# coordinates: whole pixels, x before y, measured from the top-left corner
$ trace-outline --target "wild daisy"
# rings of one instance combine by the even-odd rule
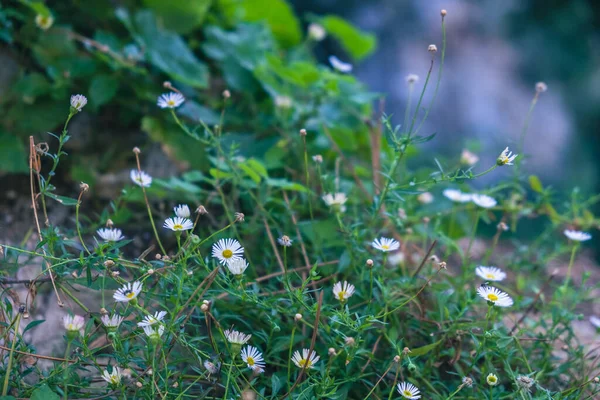
[[[146,315],[142,321],[137,323],[138,326],[143,328],[149,326],[150,326],[161,323],[167,314],[165,311],[158,311],[160,312],[155,312],[154,315]]]
[[[241,351],[241,356],[242,360],[246,363],[248,367],[257,372],[264,372],[265,365],[263,356],[257,348],[252,346],[245,346]]]
[[[417,387],[410,383],[406,382],[402,382],[397,384],[397,389],[401,396],[407,399],[415,400],[421,398],[420,391]]]
[[[405,77],[405,81],[409,84],[413,84],[419,81],[419,76],[415,74],[410,74]]]
[[[184,96],[182,94],[173,92],[163,94],[158,97],[157,105],[161,108],[168,108],[173,109],[181,105],[185,100]]]
[[[182,204],[175,207],[174,206],[174,211],[177,217],[184,218],[189,218],[191,214],[189,207],[185,204]]]
[[[491,281],[501,281],[506,278],[506,274],[500,269],[495,267],[480,266],[476,268],[476,275],[486,280]]]
[[[303,349],[301,354],[296,350],[293,355],[291,359],[298,368],[312,369],[315,368],[315,364],[319,361],[320,358],[313,349],[312,353],[309,349]]]
[[[154,341],[156,341],[160,340],[160,339],[163,334],[165,329],[164,325],[160,324],[155,328],[152,327],[154,326],[144,326],[143,328],[144,332],[147,336],[149,338]]]
[[[77,315],[68,315],[63,318],[64,328],[69,332],[80,332],[83,328],[85,324],[85,320],[83,316]]]
[[[164,223],[163,227],[169,229],[173,231],[181,231],[193,229],[194,225],[192,221],[187,218],[175,217],[173,218],[167,218]]]
[[[396,250],[400,247],[400,243],[396,240],[391,238],[380,237],[382,238],[376,239],[371,243],[372,247],[383,252],[388,252]]]
[[[52,15],[45,15],[38,14],[35,18],[35,22],[38,27],[43,30],[47,30],[53,25],[54,21],[54,19]]]
[[[479,157],[475,154],[469,151],[470,150],[463,149],[460,160],[461,164],[469,166],[471,166],[475,164],[479,161]]]
[[[120,229],[112,228],[102,228],[97,230],[97,234],[106,242],[114,242],[119,241],[125,238],[122,234],[122,232]]]
[[[113,367],[111,373],[108,372],[108,370],[104,370],[103,375],[102,373],[102,378],[110,384],[116,386],[118,386],[121,382],[122,377],[122,373],[120,369],[117,367]]]
[[[130,172],[130,177],[133,182],[134,183],[139,186],[144,187],[150,187],[150,186],[152,182],[152,177],[144,172],[143,171],[139,171],[133,168]]]
[[[286,235],[284,235],[277,239],[277,240],[280,245],[285,247],[289,247],[291,246],[293,241]]]
[[[344,204],[346,203],[347,199],[346,195],[343,193],[336,193],[332,194],[326,194],[322,196],[323,201],[330,207],[337,211],[341,212],[345,212],[346,208]]]
[[[319,24],[315,23],[311,23],[308,27],[308,34],[309,38],[315,41],[321,41],[325,38],[327,34],[325,28]]]
[[[218,373],[221,367],[221,363],[217,361],[214,362],[209,360],[205,360],[203,363],[204,368],[208,371],[209,374],[214,374]]]
[[[333,288],[333,292],[335,296],[339,301],[344,302],[354,294],[355,290],[355,285],[350,284],[346,281],[342,282],[338,282],[334,284]]]
[[[491,373],[487,375],[486,380],[487,384],[491,386],[496,386],[498,383],[498,379],[497,375]]]
[[[343,73],[347,73],[351,72],[353,68],[352,64],[348,63],[346,63],[340,60],[335,56],[333,56],[333,55],[329,57],[329,61],[332,67],[336,70]]]
[[[243,274],[248,267],[248,264],[246,260],[242,258],[238,258],[236,259],[231,259],[226,265],[228,269],[233,275],[240,276]]]
[[[137,281],[132,282],[134,283],[128,282],[124,286],[120,288],[113,294],[113,298],[118,302],[128,302],[134,299],[138,296],[141,291],[143,286],[141,282]]]
[[[237,240],[228,238],[229,239],[221,239],[213,245],[212,250],[212,256],[220,261],[224,265],[235,259],[238,259],[242,257],[244,249],[241,245]]]
[[[506,147],[502,152],[497,159],[496,164],[500,166],[507,165],[513,165],[513,161],[515,160],[518,155],[519,154],[514,154],[510,152],[508,147]]]
[[[600,329],[600,318],[599,318],[595,316],[591,316],[589,319],[590,323],[595,327],[599,329]]]
[[[476,204],[478,206],[484,208],[491,208],[497,205],[497,201],[493,198],[489,196],[481,194],[472,194],[471,197],[472,202]]]
[[[253,335],[248,335],[235,330],[225,330],[224,333],[226,338],[230,343],[235,344],[242,345],[247,343],[248,341],[252,336]]]
[[[570,230],[566,230],[563,232],[565,236],[571,240],[580,242],[589,240],[593,237],[589,233],[580,231]]]
[[[124,318],[121,316],[117,314],[113,314],[112,316],[104,315],[100,318],[105,327],[115,329],[119,327]]]
[[[76,95],[72,95],[70,99],[70,106],[78,112],[80,112],[87,103],[87,99],[84,95],[78,94]]]
[[[417,200],[422,204],[429,204],[433,202],[434,198],[434,196],[429,192],[423,192],[417,196]]]
[[[443,195],[451,201],[463,203],[471,201],[471,194],[461,192],[460,190],[454,189],[446,189],[443,191]]]
[[[511,297],[506,293],[494,287],[488,286],[480,286],[477,291],[479,296],[499,307],[508,307],[513,305],[513,301]]]

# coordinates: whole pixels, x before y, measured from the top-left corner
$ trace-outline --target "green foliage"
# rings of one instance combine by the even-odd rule
[[[328,33],[338,40],[345,50],[356,60],[360,60],[368,56],[375,50],[376,44],[376,37],[372,34],[360,31],[342,18],[332,15],[322,17],[321,22],[326,29]]]

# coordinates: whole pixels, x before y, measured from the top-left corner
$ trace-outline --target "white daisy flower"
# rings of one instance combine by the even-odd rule
[[[413,84],[419,81],[419,76],[415,74],[410,74],[405,77],[405,81],[409,84]]]
[[[340,60],[335,56],[333,56],[333,55],[329,57],[329,61],[332,67],[336,70],[343,73],[347,73],[351,72],[353,68],[352,64],[348,63],[346,63]]]
[[[443,195],[451,201],[463,203],[471,201],[471,194],[461,192],[460,190],[454,189],[446,189],[443,191]]]
[[[79,112],[80,112],[87,103],[87,99],[84,95],[78,94],[76,95],[72,95],[70,99],[70,103],[71,107]]]
[[[600,318],[599,318],[595,316],[591,316],[589,319],[590,322],[594,327],[599,328],[600,328]]]
[[[175,92],[171,92],[163,94],[158,97],[157,105],[161,108],[168,108],[173,109],[181,105],[185,100],[184,96],[182,94]]]
[[[501,269],[494,267],[480,266],[476,268],[476,275],[486,280],[491,281],[501,281],[506,278],[506,274]]]
[[[164,325],[160,324],[155,328],[154,329],[152,325],[143,327],[144,332],[147,336],[149,338],[152,340],[159,340],[163,334],[165,329]]]
[[[315,364],[319,361],[320,358],[313,349],[312,353],[309,349],[302,349],[302,356],[299,351],[295,351],[291,359],[298,368],[312,369],[315,368]],[[310,352],[310,357],[309,355]]]
[[[80,332],[83,328],[85,324],[85,320],[83,316],[77,315],[68,315],[63,318],[63,322],[65,329],[69,332]]]
[[[212,250],[212,256],[220,261],[223,266],[234,259],[238,259],[242,257],[244,249],[238,241],[234,239],[229,238],[227,239],[221,239],[213,245]]]
[[[35,18],[35,22],[38,27],[43,30],[47,30],[53,25],[54,21],[54,19],[52,15],[45,15],[38,14]]]
[[[277,239],[277,240],[280,245],[286,247],[290,247],[292,244],[293,240],[288,237],[287,235],[284,235]]]
[[[511,297],[506,293],[494,287],[488,286],[480,286],[477,290],[478,295],[488,301],[499,307],[508,307],[513,305],[513,301]]]
[[[491,373],[487,375],[486,380],[486,381],[489,386],[495,386],[499,383],[497,375]]]
[[[247,343],[248,341],[252,336],[253,335],[248,335],[235,330],[225,330],[224,333],[226,338],[230,343],[235,344],[242,345]]]
[[[125,238],[122,234],[122,232],[120,229],[112,228],[102,228],[97,230],[97,234],[106,242],[114,242],[119,241]]]
[[[174,206],[174,211],[177,217],[184,218],[189,218],[191,214],[189,207],[185,204],[182,204],[175,207]]]
[[[117,367],[113,367],[111,373],[108,372],[108,370],[104,370],[103,375],[102,373],[102,378],[110,384],[116,386],[120,385],[122,377],[122,371]]]
[[[429,192],[423,192],[417,196],[417,200],[422,204],[429,204],[433,202],[434,198],[434,196]]]
[[[323,201],[330,207],[337,211],[345,212],[346,208],[344,205],[348,199],[344,193],[335,193],[333,194],[326,194],[322,196]]]
[[[144,172],[143,171],[139,171],[133,168],[130,172],[130,177],[133,182],[134,183],[139,186],[144,187],[150,187],[150,186],[152,182],[152,177]]]
[[[342,282],[344,283],[340,282],[335,283],[333,288],[333,292],[335,296],[339,301],[344,302],[354,294],[355,290],[355,285],[350,284],[346,281]]]
[[[397,389],[401,396],[407,399],[415,400],[421,398],[420,391],[417,387],[410,383],[406,382],[402,382],[397,384]]]
[[[241,356],[242,360],[246,363],[248,367],[255,371],[260,373],[264,372],[265,364],[263,356],[257,348],[252,346],[245,346],[241,351]]]
[[[247,268],[248,264],[246,260],[242,258],[235,258],[226,263],[226,265],[229,270],[232,274],[237,276],[243,274]]]
[[[493,198],[489,196],[481,194],[472,194],[471,197],[471,201],[477,205],[478,206],[484,208],[491,208],[497,205],[497,201]]]
[[[463,149],[461,155],[460,160],[461,164],[469,166],[473,166],[475,164],[479,161],[479,157],[475,154],[469,151],[470,150]]]
[[[309,38],[315,41],[321,41],[326,37],[327,33],[325,29],[322,25],[315,23],[311,23],[308,27],[308,34]]]
[[[134,299],[138,296],[141,291],[143,286],[141,282],[137,281],[132,282],[134,283],[129,282],[125,284],[122,288],[120,288],[113,294],[113,298],[118,302],[128,302]]]
[[[371,243],[372,247],[383,252],[388,252],[393,251],[399,249],[400,245],[400,243],[396,240],[392,238],[387,238],[383,237],[379,239],[376,239]]]
[[[175,217],[173,218],[167,218],[164,223],[163,227],[169,229],[173,231],[181,231],[193,229],[194,225],[192,221],[187,218]]]
[[[121,316],[117,314],[113,314],[112,316],[104,315],[100,318],[105,327],[110,328],[118,328],[119,326],[122,322],[124,318]]]
[[[160,312],[155,312],[154,315],[146,315],[142,321],[137,323],[138,327],[142,327],[143,328],[149,326],[150,326],[161,323],[166,315],[167,315],[166,311],[158,311]]]
[[[506,147],[502,152],[497,159],[496,164],[500,166],[507,165],[513,165],[513,161],[515,160],[518,155],[519,154],[514,154],[510,152],[508,147]]]
[[[592,238],[591,234],[590,234],[586,232],[571,230],[566,230],[562,233],[571,240],[576,241],[580,241],[578,242],[590,240]]]

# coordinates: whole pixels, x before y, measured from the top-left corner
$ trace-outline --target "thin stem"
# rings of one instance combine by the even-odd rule
[[[292,332],[290,338],[290,343],[288,355],[287,375],[288,389],[289,390],[291,386],[291,367],[292,351],[294,343],[294,337],[296,329],[296,325],[294,325],[292,329]]]
[[[64,391],[63,389],[64,395],[64,400],[68,400],[68,388],[69,368],[70,364],[69,363],[69,359],[71,344],[71,340],[69,337],[67,340],[67,346],[66,348],[64,357],[66,361],[66,365],[64,371],[63,370]],[[71,333],[67,332],[67,336]]]
[[[78,201],[76,205],[76,228],[78,236],[79,239],[84,249],[88,254],[92,254],[91,253],[87,247],[83,239],[81,231],[81,225],[79,219],[79,212],[81,204],[82,194],[83,196],[84,191],[82,190],[79,195]]]
[[[575,244],[572,249],[571,253],[570,260],[568,267],[566,279],[561,289],[564,292],[567,288],[570,281],[571,274],[576,252],[578,248],[578,244]]]
[[[466,254],[465,255],[466,259],[470,259],[470,253],[474,240],[477,230],[480,217],[480,213],[478,209],[477,209],[475,213],[475,220],[469,242]]]
[[[232,360],[230,364],[230,367],[228,372],[226,384],[225,388],[225,392],[223,398],[223,400],[227,400],[227,397],[229,388],[229,384],[232,373],[233,368],[233,364],[234,360]]]
[[[6,396],[7,394],[10,377],[12,370],[12,365],[18,334],[21,316],[22,314],[18,312],[16,319],[14,330],[13,339],[10,350],[8,363],[6,369],[5,378],[2,392],[2,396]]]
[[[524,147],[524,143],[525,139],[528,129],[533,111],[536,105],[539,98],[539,92],[536,90],[535,94],[531,102],[521,133],[519,144],[519,154],[522,154]],[[518,166],[520,166],[521,160],[518,161]]]

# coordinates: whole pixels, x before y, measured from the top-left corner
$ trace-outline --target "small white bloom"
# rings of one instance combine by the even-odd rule
[[[138,281],[134,281],[133,283],[129,282],[124,285],[124,286],[120,288],[113,294],[113,298],[118,302],[128,302],[136,298],[142,290],[143,284]]]
[[[333,56],[333,55],[329,57],[329,61],[332,67],[336,70],[343,73],[347,73],[351,72],[353,68],[352,64],[348,63],[346,63],[340,60],[335,56]]]
[[[117,367],[113,367],[111,373],[108,372],[108,370],[104,370],[102,376],[102,378],[110,384],[113,385],[117,386],[121,383],[122,375],[122,371]]]
[[[285,247],[289,247],[291,246],[293,241],[286,235],[284,235],[277,239],[277,240],[280,245]]]
[[[181,105],[185,100],[184,96],[182,94],[173,92],[163,94],[158,97],[157,105],[161,108],[168,108],[173,109]]]
[[[480,286],[477,291],[478,295],[488,301],[499,307],[508,307],[513,305],[513,301],[508,294],[494,287],[488,286]]]
[[[469,151],[470,150],[463,149],[461,154],[460,163],[464,165],[471,166],[475,164],[479,161],[479,157],[475,154]]]
[[[478,206],[484,208],[491,208],[497,205],[497,201],[493,198],[489,196],[481,194],[472,194],[471,197],[471,201],[477,205]]]
[[[225,330],[224,333],[226,338],[229,343],[242,345],[247,343],[248,341],[252,336],[253,335],[248,335],[238,331],[231,329],[233,330]]]
[[[334,296],[340,301],[343,302],[345,301],[353,295],[355,291],[355,285],[350,284],[346,281],[342,282],[338,282],[334,284],[333,289]]]
[[[467,376],[462,379],[462,384],[467,387],[472,387],[473,383],[473,379]]]
[[[443,195],[451,201],[463,203],[471,201],[472,194],[464,193],[459,190],[455,189],[446,189],[443,191]]]
[[[406,382],[402,382],[397,384],[397,389],[398,391],[404,398],[412,400],[416,400],[421,398],[420,391],[417,387],[410,383]]]
[[[309,38],[315,41],[321,41],[326,37],[327,33],[325,29],[322,25],[315,23],[311,23],[308,27],[308,34]]]
[[[246,363],[248,367],[255,371],[260,373],[264,372],[265,364],[263,356],[257,348],[252,346],[245,346],[241,351],[241,356],[242,360]]]
[[[382,237],[378,239],[376,239],[371,243],[372,247],[383,252],[390,252],[399,249],[400,245],[400,243],[396,240],[392,238],[388,238]]]
[[[541,93],[546,92],[548,89],[548,87],[546,83],[542,82],[537,82],[535,86],[536,92]]]
[[[346,203],[347,199],[346,195],[343,193],[336,193],[332,194],[326,194],[322,196],[323,201],[330,207],[337,211],[341,212],[345,212],[346,208],[344,204]]]
[[[79,113],[87,103],[87,99],[84,95],[78,94],[76,95],[72,95],[70,99],[70,104],[73,109],[76,109]]]
[[[110,318],[108,315],[104,315],[100,318],[105,327],[110,328],[118,328],[124,318],[121,316],[117,314],[113,314]]]
[[[248,267],[248,265],[247,261],[243,258],[235,258],[227,262],[226,265],[230,272],[234,275],[239,276],[237,275],[242,275]]]
[[[412,84],[418,82],[419,78],[419,76],[415,74],[408,74],[405,79],[407,83]]]
[[[521,388],[527,391],[529,391],[532,386],[534,385],[535,381],[534,379],[527,376],[521,375],[519,375],[516,379],[517,385]]]
[[[497,267],[478,266],[475,271],[478,276],[486,280],[491,281],[503,281],[506,277],[506,273],[505,273]]]
[[[163,334],[165,329],[164,325],[160,324],[155,328],[152,325],[143,327],[144,332],[150,339],[159,340]]]
[[[423,192],[417,196],[417,200],[422,204],[428,204],[432,203],[434,199],[433,195],[429,192]]]
[[[212,256],[220,261],[224,265],[233,260],[241,258],[245,250],[237,240],[228,238],[229,239],[221,239],[213,245],[212,250]]]
[[[142,321],[137,323],[138,326],[143,328],[157,324],[160,324],[163,320],[167,313],[164,311],[158,311],[160,312],[155,312],[154,315],[147,315]]]
[[[205,360],[203,363],[204,367],[208,372],[210,374],[214,374],[218,373],[221,367],[221,363],[217,361],[213,362],[209,360]]]
[[[508,147],[506,147],[502,152],[497,159],[496,164],[500,166],[507,165],[513,165],[513,161],[515,160],[518,155],[519,154],[514,154],[510,152]]]
[[[491,373],[487,375],[486,380],[487,384],[491,386],[495,386],[499,383],[497,375]]]
[[[187,218],[176,217],[172,218],[167,218],[162,226],[173,231],[181,231],[193,229],[194,225],[192,221]]]
[[[564,235],[571,240],[580,242],[589,240],[593,237],[589,233],[580,231],[570,230],[564,230]]]
[[[191,214],[189,207],[185,204],[182,204],[175,207],[174,206],[174,211],[177,217],[184,218],[189,218]]]
[[[309,369],[315,368],[315,364],[319,361],[320,358],[313,349],[312,353],[309,349],[302,349],[302,356],[299,351],[295,351],[291,359],[298,368],[302,368]]]
[[[595,327],[600,329],[600,318],[599,318],[595,316],[591,316],[589,319],[590,323]]]
[[[133,169],[130,172],[130,177],[133,182],[134,183],[139,186],[146,187],[150,187],[150,186],[152,182],[152,177],[144,172]]]
[[[35,18],[35,22],[38,27],[43,30],[47,30],[53,25],[54,21],[54,19],[52,15],[45,15],[38,14]]]
[[[65,329],[70,332],[80,332],[83,328],[85,324],[85,320],[83,316],[77,315],[68,315],[64,317],[63,321]]]
[[[388,256],[387,263],[391,266],[397,266],[404,263],[406,258],[405,254],[403,252],[399,251],[391,254]]]
[[[97,230],[97,233],[104,241],[109,242],[114,242],[119,241],[125,238],[122,234],[122,232],[120,229],[112,228],[102,228]]]
[[[312,156],[313,161],[318,164],[321,164],[323,162],[323,158],[322,155],[317,154],[317,155]]]
[[[277,96],[276,96],[274,101],[277,108],[286,109],[287,109],[291,108],[293,103],[292,99],[288,96],[283,95],[279,95]]]

